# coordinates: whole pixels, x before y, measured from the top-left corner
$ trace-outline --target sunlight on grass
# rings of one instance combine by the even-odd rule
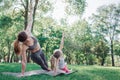
[[[54,77],[46,75],[40,74],[42,75],[36,75],[28,77],[26,77],[18,78],[6,75],[3,75],[1,72],[20,72],[21,64],[15,63],[0,63],[0,76],[0,80],[119,80],[120,74],[120,68],[118,67],[110,67],[94,66],[83,66],[73,65],[69,65],[68,67],[73,70],[76,70],[79,71],[72,74],[68,75],[62,75]],[[37,70],[41,68],[38,65],[34,64],[27,64],[27,70],[25,71]]]

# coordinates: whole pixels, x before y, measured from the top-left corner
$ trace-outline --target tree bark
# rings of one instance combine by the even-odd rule
[[[35,18],[35,15],[38,3],[39,0],[35,0],[35,5],[33,11],[33,21],[31,31],[33,31],[34,22]]]
[[[11,45],[9,40],[7,40],[8,44],[8,50],[7,61],[9,64],[10,60],[10,55]]]
[[[113,40],[111,40],[111,54],[112,62],[112,66],[115,66],[114,62],[114,58],[113,49]]]
[[[15,54],[13,50],[10,60],[10,63],[14,62],[13,61],[14,54]]]
[[[28,21],[28,10],[29,12],[28,8],[28,4],[29,6],[28,0],[26,0],[26,6],[24,6],[25,10],[24,20],[25,18],[24,25],[25,26],[24,29],[28,28],[27,27]]]
[[[102,58],[101,66],[103,66],[105,61],[105,60],[106,59]]]
[[[23,5],[25,10],[24,19],[25,19],[24,24],[25,28],[24,26],[25,31],[28,27],[29,29],[32,33],[34,24],[35,15],[38,3],[39,0],[35,0],[35,5],[32,0],[28,1],[30,0],[25,0],[26,2],[26,4],[25,4],[21,1]],[[33,6],[33,4],[34,4],[34,5]]]

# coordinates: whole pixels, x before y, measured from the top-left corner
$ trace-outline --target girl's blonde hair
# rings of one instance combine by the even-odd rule
[[[56,66],[56,59],[52,54],[50,61],[51,66],[51,70],[54,70]]]

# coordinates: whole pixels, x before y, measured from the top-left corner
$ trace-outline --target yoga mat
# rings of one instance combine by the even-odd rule
[[[57,70],[57,72],[58,73],[54,74],[54,71],[50,71],[40,70],[31,70],[33,71],[28,71],[24,73],[24,76],[20,74],[22,73],[7,72],[2,72],[2,74],[7,75],[9,75],[17,77],[21,77],[30,76],[35,75],[46,74],[52,76],[56,76],[62,74],[63,74],[67,75],[75,72],[77,71],[70,71],[69,73],[65,73],[65,72],[61,70]]]

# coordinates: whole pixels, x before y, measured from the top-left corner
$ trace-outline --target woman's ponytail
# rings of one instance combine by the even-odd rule
[[[18,56],[20,53],[20,48],[21,50],[19,43],[19,41],[17,40],[15,40],[14,45],[14,51]]]

